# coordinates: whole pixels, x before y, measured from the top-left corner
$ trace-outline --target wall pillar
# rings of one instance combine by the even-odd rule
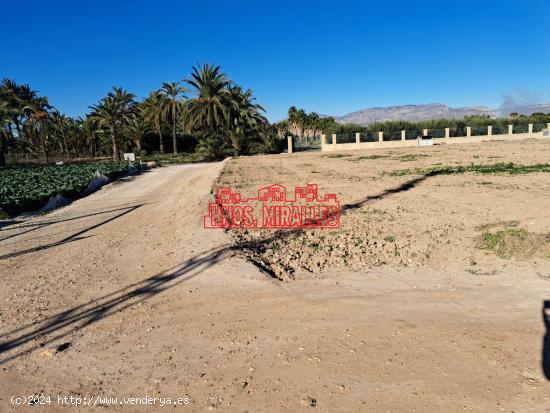
[[[383,142],[383,132],[381,131],[380,130],[378,134],[379,136],[379,142]]]
[[[547,128],[550,132],[550,123],[547,123]]]
[[[471,128],[472,127],[468,126],[466,128],[466,135],[467,137],[471,137]]]
[[[321,145],[322,147],[327,144],[326,139],[326,135],[322,134],[321,137]]]
[[[428,129],[423,129],[423,136],[427,136],[428,134]]]
[[[531,134],[533,133],[533,124],[528,124],[528,133]]]
[[[488,125],[487,130],[487,132],[488,136],[492,136],[492,125]]]
[[[332,134],[332,144],[335,145],[336,145],[337,141],[336,134]]]
[[[401,130],[401,140],[405,141],[406,139],[406,130]]]
[[[293,153],[293,147],[292,136],[287,136],[288,153],[291,154]]]
[[[513,125],[509,124],[511,125],[508,125],[508,134],[511,135],[513,134]]]
[[[358,144],[360,143],[360,133],[356,133],[355,136],[357,145]]]

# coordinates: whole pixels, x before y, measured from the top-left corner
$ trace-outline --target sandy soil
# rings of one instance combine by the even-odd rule
[[[420,181],[410,188],[367,202],[342,217],[342,235],[333,235],[346,250],[347,237],[365,239],[365,259],[329,257],[312,272],[299,255],[291,259],[282,282],[265,275],[234,249],[234,234],[202,229],[202,216],[223,164],[163,167],[105,188],[95,194],[45,216],[26,219],[0,230],[0,412],[104,411],[372,411],[502,411],[533,412],[550,411],[550,385],[540,369],[544,328],[541,315],[542,301],[550,298],[550,267],[545,257],[505,260],[476,248],[477,226],[512,219],[531,231],[548,232],[548,175],[500,176],[439,176]],[[490,155],[521,163],[549,162],[550,145],[493,143],[488,145],[428,149],[428,156],[401,163],[401,151],[379,152],[388,158],[353,161],[314,154],[241,158],[231,161],[220,180],[245,192],[272,180],[292,185],[319,181],[324,192],[338,192],[343,204],[384,192],[415,177],[381,175],[382,171],[437,163],[491,161]],[[103,403],[100,407],[58,406],[57,395],[89,397],[152,397],[189,398],[189,404],[178,406],[135,406]],[[53,398],[50,406],[13,406],[11,397],[38,393]],[[264,251],[245,251],[256,263],[277,264],[268,246]],[[402,256],[395,258],[395,246],[367,247],[391,232]],[[293,237],[277,241],[281,255],[299,252]],[[436,207],[440,214],[419,214],[419,205]],[[297,237],[320,237],[308,232]],[[352,157],[372,155],[354,152]]]
[[[485,229],[496,229],[512,224],[527,231],[544,235],[550,234],[550,173],[534,173],[521,175],[487,174],[430,175],[424,172],[434,167],[512,162],[525,165],[550,163],[550,142],[533,141],[525,142],[493,142],[489,144],[440,146],[422,148],[334,153],[299,153],[292,155],[242,157],[229,164],[219,185],[229,186],[240,192],[244,198],[254,196],[258,188],[277,183],[286,185],[289,193],[297,186],[313,183],[319,184],[319,193],[336,193],[342,205],[341,228],[337,231],[295,231],[283,234],[268,245],[264,251],[255,251],[257,258],[275,269],[276,274],[282,278],[292,277],[309,278],[320,276],[324,269],[345,268],[359,271],[373,266],[389,264],[401,267],[426,267],[441,269],[464,269],[475,263],[497,265],[506,264],[479,248],[479,238]],[[550,248],[539,248],[523,255],[534,263],[549,264]],[[273,233],[253,231],[245,234],[246,240],[263,239]],[[412,171],[399,177],[390,173],[406,169]]]

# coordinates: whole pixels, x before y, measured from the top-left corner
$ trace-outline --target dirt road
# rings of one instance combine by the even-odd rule
[[[550,385],[541,372],[541,355],[544,330],[541,315],[542,301],[550,296],[548,280],[540,277],[536,265],[516,263],[496,268],[479,268],[478,273],[420,268],[377,267],[362,271],[328,270],[324,278],[280,283],[272,280],[242,259],[231,256],[231,237],[217,230],[202,230],[201,221],[212,186],[223,164],[165,167],[110,186],[59,211],[2,228],[0,235],[0,369],[0,412],[109,411],[141,412],[162,411],[394,411],[500,411],[533,412],[550,411]],[[146,396],[187,400],[180,406],[132,405],[122,398]],[[32,394],[51,396],[51,405],[15,406],[10,398]],[[59,396],[78,396],[101,407],[61,406]]]

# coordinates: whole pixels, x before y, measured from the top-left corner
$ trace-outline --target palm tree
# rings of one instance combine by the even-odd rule
[[[184,117],[184,123],[188,131],[199,130],[211,132],[218,132],[229,124],[229,96],[227,88],[232,84],[225,74],[221,72],[221,67],[208,64],[206,64],[201,67],[193,67],[191,75],[191,79],[184,81],[191,86],[196,97],[188,101],[187,108]]]
[[[316,112],[312,112],[309,114],[309,118],[310,128],[312,129],[310,137],[316,136],[320,134],[320,130],[321,118]]]
[[[229,136],[236,156],[240,155],[248,152],[250,144],[254,141],[259,141],[268,124],[267,119],[260,113],[265,111],[261,105],[254,103],[255,100],[250,89],[244,90],[239,86],[231,86],[229,92],[231,99]]]
[[[164,82],[159,92],[164,95],[166,105],[163,111],[166,118],[170,117],[172,121],[172,131],[173,151],[174,155],[178,153],[177,148],[176,135],[177,115],[181,108],[181,99],[183,95],[188,89],[184,88],[179,82],[172,82],[170,83]]]
[[[127,131],[128,133],[135,143],[138,152],[141,152],[142,148],[142,138],[144,134],[148,132],[148,125],[140,115],[134,115],[130,120],[127,126]]]
[[[99,141],[99,136],[101,131],[98,124],[98,121],[92,117],[86,116],[85,118],[79,117],[76,121],[78,128],[82,137],[83,135],[88,149],[90,157],[95,157],[97,154],[98,145]]]
[[[5,157],[7,150],[8,140],[10,135],[9,131],[11,119],[10,114],[10,107],[7,101],[2,99],[0,102],[0,167],[4,167],[6,163]]]
[[[298,137],[302,137],[303,133],[303,130],[305,126],[307,115],[303,109],[298,110],[295,106],[291,106],[288,111],[288,121],[290,132]]]
[[[61,145],[68,159],[69,158],[69,154],[66,136],[66,130],[69,129],[69,121],[67,117],[56,110],[51,115],[51,121],[55,132],[61,136]]]
[[[141,112],[144,119],[147,122],[151,125],[158,135],[159,139],[160,153],[164,155],[164,147],[162,133],[162,124],[163,110],[166,106],[164,95],[158,92],[151,92],[147,98],[141,103]]]
[[[46,133],[47,128],[46,124],[49,115],[48,110],[52,109],[52,107],[49,103],[47,97],[43,96],[44,97],[37,97],[33,99],[22,109],[23,113],[26,115],[28,127],[35,145],[41,145],[46,164],[48,161],[48,155],[47,151],[48,141],[48,137]]]
[[[112,91],[95,105],[89,106],[92,111],[91,116],[98,121],[99,125],[109,129],[111,136],[113,155],[113,160],[120,160],[120,155],[118,145],[118,135],[121,130],[129,121],[135,112],[136,108],[135,95],[126,91],[121,88],[114,87]]]
[[[0,84],[0,93],[2,97],[8,104],[9,115],[17,133],[18,138],[22,138],[22,124],[24,115],[23,108],[31,103],[33,99],[37,98],[38,95],[36,91],[31,90],[28,85],[18,85],[16,81],[12,79],[4,78]]]

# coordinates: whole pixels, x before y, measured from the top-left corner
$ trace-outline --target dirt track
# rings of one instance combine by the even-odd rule
[[[231,237],[218,230],[202,230],[201,221],[212,185],[223,165],[212,164],[161,168],[104,189],[61,210],[2,229],[0,233],[0,270],[3,286],[0,292],[1,351],[0,411],[59,411],[57,395],[117,397],[131,396],[190,397],[190,405],[175,407],[113,405],[93,409],[99,411],[201,411],[209,409],[228,411],[500,411],[533,412],[550,411],[550,385],[541,374],[541,348],[544,330],[541,318],[541,301],[550,298],[549,281],[539,275],[548,266],[526,262],[480,263],[476,274],[454,267],[449,271],[425,266],[419,268],[386,266],[352,272],[345,269],[328,270],[323,279],[300,279],[287,283],[274,282],[246,261],[230,256]],[[55,396],[55,403],[49,406],[14,407],[9,397],[35,393]],[[69,406],[66,411],[90,410]]]

